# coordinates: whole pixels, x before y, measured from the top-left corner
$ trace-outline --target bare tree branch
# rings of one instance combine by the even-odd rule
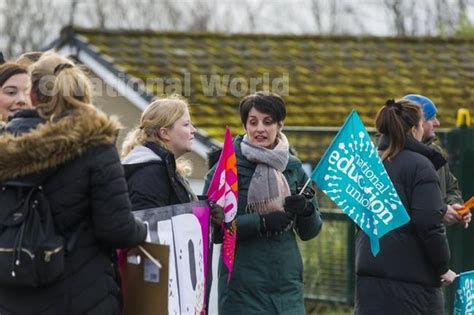
[[[215,1],[203,0],[195,0],[190,14],[190,20],[187,28],[193,30],[205,31],[209,30],[211,16],[212,16],[213,7],[215,6]]]
[[[385,0],[381,1],[353,0],[280,0],[276,1],[260,0],[244,0],[239,2],[211,0],[57,0],[2,0],[0,4],[0,43],[7,58],[11,58],[19,53],[39,49],[58,36],[60,28],[69,22],[69,16],[74,13],[74,25],[104,29],[147,29],[193,31],[246,32],[283,32],[329,34],[357,34],[369,32],[377,34],[378,30],[374,30],[367,16],[380,16],[378,12],[382,5],[387,17],[382,22],[390,24],[390,34],[402,36],[413,35],[443,35],[448,36],[456,33],[462,27],[468,27],[473,24],[472,17],[467,13],[474,8],[474,0]],[[74,12],[71,8],[76,5]]]
[[[403,13],[402,2],[401,0],[384,0],[385,5],[393,17],[393,22],[395,29],[397,35],[402,36],[406,35],[405,21]]]
[[[31,1],[27,0],[4,0],[7,9],[2,12],[3,24],[1,34],[6,43],[5,54],[10,58],[26,51],[31,51],[40,49],[46,45],[51,40],[59,34],[59,30],[67,17],[64,13],[65,5],[50,4],[50,1],[44,0]],[[56,22],[55,26],[51,26],[51,21]]]
[[[176,29],[180,29],[180,24],[182,24],[181,20],[183,15],[181,11],[173,0],[161,0],[163,14],[160,15],[165,19],[165,23],[161,24],[163,28]]]
[[[311,0],[310,3],[310,10],[312,14],[315,24],[317,33],[322,33],[322,17],[323,11],[322,7],[321,2],[320,0]]]

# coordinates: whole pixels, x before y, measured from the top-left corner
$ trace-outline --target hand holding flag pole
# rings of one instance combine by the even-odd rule
[[[304,185],[301,190],[298,194],[299,195],[301,195],[305,190],[307,186],[308,186],[312,179],[310,178],[308,178],[308,179]]]
[[[453,278],[453,281],[461,275],[459,274],[458,274],[453,271],[455,274]],[[444,278],[440,278],[442,279],[440,280],[442,283],[446,283],[448,281]]]

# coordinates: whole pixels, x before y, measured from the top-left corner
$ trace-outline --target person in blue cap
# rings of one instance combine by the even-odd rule
[[[446,204],[446,211],[444,215],[443,220],[446,225],[451,225],[457,223],[464,224],[464,227],[467,228],[471,219],[471,213],[469,212],[463,216],[459,215],[456,210],[462,208],[463,201],[461,192],[459,188],[457,178],[449,171],[449,165],[447,164],[437,171],[440,179],[440,186],[443,197]],[[421,105],[423,112],[423,126],[424,132],[422,141],[426,144],[436,149],[437,151],[442,152],[441,147],[434,142],[436,135],[436,129],[440,127],[440,123],[437,117],[437,108],[433,101],[426,96],[415,94],[409,94],[403,97],[404,98],[415,102]]]

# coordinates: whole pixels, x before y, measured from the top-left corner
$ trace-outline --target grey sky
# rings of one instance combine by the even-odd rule
[[[440,33],[439,23],[434,17],[440,15],[446,25],[444,34],[449,35],[453,30],[453,23],[459,16],[459,3],[463,1],[466,5],[466,14],[471,25],[474,25],[474,0],[281,0],[112,0],[77,0],[76,13],[74,17],[75,25],[85,27],[97,27],[102,23],[107,28],[142,29],[146,28],[181,31],[197,30],[238,33],[256,32],[263,33],[317,34],[393,36],[397,34],[394,22],[394,13],[388,9],[387,4],[399,1],[402,5],[404,24],[408,35],[417,35],[432,36]],[[59,36],[59,30],[69,22],[73,0],[0,0],[0,50],[5,51],[10,44],[10,51],[16,54],[32,47],[43,46]],[[170,12],[174,12],[177,18],[170,18]]]

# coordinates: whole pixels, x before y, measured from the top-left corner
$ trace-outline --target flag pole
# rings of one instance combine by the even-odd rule
[[[311,177],[310,179],[309,177],[305,184],[301,190],[298,194],[299,195],[301,195],[304,191],[308,185],[311,181]]]

